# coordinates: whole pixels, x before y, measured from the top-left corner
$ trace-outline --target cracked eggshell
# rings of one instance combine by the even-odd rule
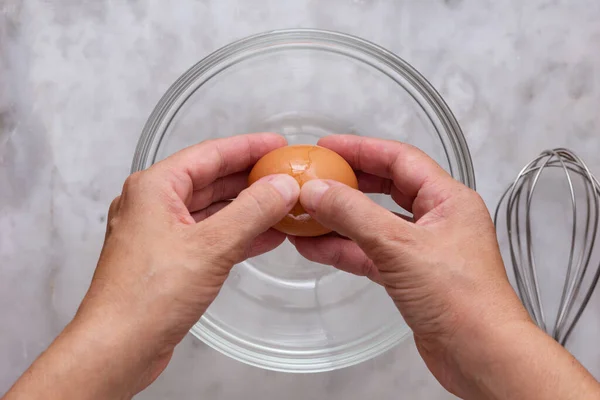
[[[300,186],[311,179],[326,179],[335,180],[356,189],[358,188],[357,178],[351,166],[338,154],[324,147],[308,145],[295,145],[276,149],[263,156],[255,165],[250,172],[248,181],[250,185],[262,177],[274,174],[288,174],[295,178]],[[273,227],[278,230],[289,235],[300,236],[318,236],[331,232],[331,230],[323,226],[307,214],[299,202],[298,202],[284,219]]]

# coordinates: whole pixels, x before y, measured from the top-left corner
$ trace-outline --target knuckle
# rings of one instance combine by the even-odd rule
[[[153,171],[148,170],[141,173],[140,177],[138,179],[138,186],[143,189],[145,189],[154,185],[154,184],[157,180]]]
[[[109,207],[107,219],[106,235],[109,235],[115,228],[118,224],[119,219],[118,216],[118,212],[120,204],[121,196],[116,196],[118,197],[114,198]]]
[[[148,186],[152,186],[155,180],[153,174],[150,170],[146,170],[140,171],[134,173],[127,178],[124,184],[123,189],[124,192],[134,192],[146,190]]]
[[[198,204],[200,204],[199,208],[203,208],[213,203],[218,200],[218,195],[217,190],[218,192],[217,184],[218,186],[218,181],[216,181],[201,190],[196,192],[195,196],[199,196]]]
[[[108,219],[109,221],[114,217],[118,210],[120,203],[121,196],[118,196],[114,198],[110,204],[108,212]]]
[[[151,193],[157,193],[164,194],[168,184],[166,179],[159,169],[151,169],[136,172],[128,177],[125,182],[123,188],[123,194],[130,194],[134,197],[142,193],[146,194]]]
[[[121,217],[114,215],[110,217],[109,216],[107,223],[106,233],[109,234],[113,232],[119,225],[121,220]]]
[[[372,260],[367,257],[365,257],[362,262],[360,268],[364,276],[372,280],[376,280],[376,279],[379,274],[378,270]]]
[[[121,196],[119,195],[112,200],[109,207],[109,215],[112,213],[116,212],[118,208],[120,202]]]
[[[123,192],[128,191],[137,186],[143,174],[143,171],[138,171],[128,176],[125,181],[123,187]]]

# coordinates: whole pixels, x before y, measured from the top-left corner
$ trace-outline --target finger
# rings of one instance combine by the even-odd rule
[[[265,177],[256,182],[248,188],[241,192],[239,196],[219,212],[200,222],[198,235],[210,240],[217,257],[223,257],[235,263],[241,261],[240,257],[247,255],[246,251],[253,240],[281,220],[291,209],[297,201],[300,190],[297,181],[289,175],[279,174]]]
[[[204,188],[194,191],[188,206],[189,211],[192,213],[203,209],[209,206],[213,203],[234,198],[243,190],[247,187],[248,179],[248,172],[240,172],[225,177],[219,178]]]
[[[286,239],[284,234],[273,229],[270,229],[259,235],[251,242],[249,247],[246,250],[247,257],[255,257],[272,250],[281,244]],[[196,222],[200,222],[217,213],[226,207],[232,202],[228,201],[221,201],[217,203],[214,203],[202,210],[192,213],[192,216]]]
[[[279,246],[285,239],[286,235],[274,229],[270,229],[265,232],[259,235],[250,245],[246,252],[245,258],[254,257],[263,254],[272,250]]]
[[[290,240],[302,256],[311,261],[332,266],[343,271],[357,275],[366,277],[378,283],[381,281],[379,273],[373,262],[360,248],[357,244],[350,240],[332,236],[330,237],[295,237]]]
[[[267,153],[274,149],[287,145],[286,139],[281,136],[273,133],[257,133],[207,141],[198,144],[184,149],[161,161],[150,168],[169,175],[174,189],[181,199],[189,202],[192,191],[204,188],[218,178],[246,170]]]
[[[285,239],[285,234],[284,234],[273,229],[270,229],[265,232],[257,236],[250,244],[245,251],[246,257],[254,257],[272,250],[280,245]],[[231,203],[231,201],[221,201],[210,205],[209,207],[191,214],[196,222],[200,222],[219,212]]]
[[[361,192],[335,181],[319,180],[313,180],[305,183],[302,187],[300,195],[300,202],[307,212],[320,223],[353,240],[359,245],[372,260],[377,261],[375,257],[382,257],[386,254],[377,254],[390,243],[400,241],[412,242],[415,232],[414,225],[397,217],[394,213],[376,204]]]
[[[402,194],[396,187],[391,180],[363,172],[359,172],[357,175],[359,186],[359,190],[365,193],[381,193],[390,195],[395,202],[401,207],[410,212],[412,211],[412,204],[414,201],[413,197]]]
[[[221,201],[212,204],[205,208],[201,210],[197,211],[191,213],[191,215],[197,223],[203,221],[216,213],[226,207],[231,201]]]
[[[445,189],[457,184],[446,171],[437,164],[434,160],[418,149],[410,145],[396,141],[386,140],[349,135],[332,135],[319,140],[318,144],[334,151],[346,159],[353,168],[374,175],[391,180],[400,193],[408,198],[415,199],[411,208],[417,219],[446,200]],[[434,190],[422,190],[430,186],[435,186]]]

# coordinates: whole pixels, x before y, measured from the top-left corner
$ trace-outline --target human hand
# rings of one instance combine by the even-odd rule
[[[110,208],[105,243],[90,287],[74,319],[45,354],[34,364],[22,380],[37,376],[45,376],[40,382],[52,382],[49,388],[41,384],[17,384],[11,393],[17,398],[36,398],[35,388],[46,398],[129,398],[152,382],[166,366],[175,347],[215,298],[234,264],[277,247],[285,239],[285,235],[270,228],[287,214],[298,199],[299,187],[295,179],[286,175],[273,175],[260,180],[247,189],[247,171],[258,159],[271,150],[286,145],[285,138],[274,134],[253,134],[205,142],[183,150],[143,171],[131,175],[124,184],[122,194],[113,201]]]
[[[287,214],[298,198],[299,188],[295,180],[287,175],[276,175],[265,178],[247,189],[247,170],[261,157],[273,149],[286,145],[285,138],[274,134],[254,134],[205,142],[182,151],[128,178],[121,194],[110,207],[106,240],[92,284],[79,312],[84,318],[99,314],[136,322],[128,333],[154,342],[156,346],[143,348],[148,355],[163,354],[166,361],[175,346],[201,316],[217,295],[232,266],[247,258],[261,254],[275,248],[285,239],[285,235],[270,228]],[[152,376],[161,371],[148,371]]]
[[[413,332],[418,349],[431,371],[446,388],[460,395],[461,370],[457,366],[456,352],[466,352],[475,338],[487,328],[531,323],[508,281],[500,254],[492,221],[483,201],[475,192],[456,181],[424,153],[411,146],[402,143],[345,135],[323,138],[318,144],[339,153],[358,172],[359,188],[362,192],[390,194],[394,201],[414,215],[414,224],[377,205],[361,192],[332,181],[310,181],[302,186],[300,200],[305,209],[322,224],[333,229],[344,237],[291,238],[298,251],[309,260],[331,265],[354,274],[364,275],[384,286]]]

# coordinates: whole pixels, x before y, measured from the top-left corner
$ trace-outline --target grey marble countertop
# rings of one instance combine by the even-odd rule
[[[127,175],[135,145],[145,120],[164,91],[187,68],[212,51],[233,40],[265,30],[290,27],[315,27],[356,34],[390,49],[414,65],[443,94],[463,128],[472,152],[479,190],[492,209],[503,189],[523,164],[547,147],[566,146],[578,152],[600,175],[600,2],[589,0],[424,1],[344,0],[257,1],[219,0],[142,1],[2,0],[0,4],[0,318],[0,393],[4,392],[71,318],[89,283],[102,242],[107,208]],[[429,374],[410,340],[381,356],[360,365],[335,372],[312,375],[290,375],[260,370],[228,359],[189,336],[178,348],[169,368],[139,399],[178,398],[229,399],[253,398],[276,399],[451,398]],[[596,343],[600,330],[600,307],[595,295],[568,348],[600,379],[600,352]],[[561,265],[554,265],[550,280],[560,279]],[[549,243],[544,252],[551,254],[557,247]]]

